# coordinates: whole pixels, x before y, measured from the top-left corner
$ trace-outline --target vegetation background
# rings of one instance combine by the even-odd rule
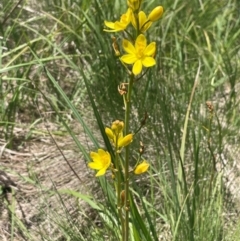
[[[95,180],[94,174],[86,168],[90,152],[105,144],[100,132],[115,119],[123,119],[122,97],[117,92],[118,85],[126,80],[126,74],[112,48],[111,34],[103,32],[104,20],[114,20],[126,10],[126,1],[101,0],[17,1],[2,0],[0,4],[0,98],[1,158],[0,167],[1,201],[0,214],[4,217],[1,224],[0,237],[4,240],[118,240],[117,222],[111,197],[106,195],[109,183],[104,179]],[[240,2],[236,0],[149,0],[142,3],[147,14],[157,5],[162,5],[165,10],[163,18],[148,31],[148,39],[157,42],[158,52],[156,58],[157,63],[135,87],[133,95],[132,130],[137,130],[146,112],[149,117],[146,125],[133,145],[133,150],[137,150],[139,140],[143,141],[146,149],[145,157],[151,162],[151,172],[133,183],[136,202],[143,215],[136,220],[144,220],[139,228],[139,240],[182,240],[233,241],[240,240],[239,199],[239,137],[240,117],[239,113],[240,75]],[[32,205],[33,213],[31,218],[27,217],[29,209],[23,210],[26,214],[19,216],[21,205],[26,209],[27,203],[40,202],[41,197],[41,205]],[[121,35],[113,34],[121,44]],[[26,187],[30,188],[36,192],[27,192]],[[57,201],[52,204],[53,196]],[[42,205],[51,202],[48,207]]]

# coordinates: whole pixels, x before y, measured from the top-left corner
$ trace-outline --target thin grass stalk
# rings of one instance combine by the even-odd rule
[[[190,115],[191,107],[193,100],[194,94],[198,83],[200,71],[200,62],[199,65],[197,73],[195,79],[193,88],[191,94],[188,106],[187,111],[185,118],[183,133],[181,144],[180,153],[180,160],[178,168],[178,178],[177,191],[180,202],[181,205],[183,203],[183,199],[184,197],[181,198],[181,190],[184,190],[182,185],[184,185],[183,174],[184,161],[184,157],[186,141],[187,132],[189,116]]]

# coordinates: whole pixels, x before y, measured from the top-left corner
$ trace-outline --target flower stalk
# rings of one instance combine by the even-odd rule
[[[118,214],[121,224],[121,228],[123,235],[122,233],[123,237],[125,235],[124,220],[122,213],[122,207],[121,192],[121,185],[122,179],[121,177],[119,157],[119,152],[117,148],[116,149],[115,153],[116,161],[116,169],[117,179],[115,181],[116,190],[117,194],[117,208]]]
[[[130,165],[130,160],[134,160],[130,147],[135,135],[141,130],[147,118],[147,113],[145,113],[144,122],[140,124],[140,126],[135,133],[131,133],[130,127],[131,121],[131,106],[132,102],[131,98],[133,86],[138,83],[138,80],[143,78],[147,72],[148,68],[152,67],[157,64],[155,59],[156,51],[156,43],[154,42],[147,43],[147,39],[144,34],[152,25],[156,21],[162,16],[163,10],[162,6],[155,7],[148,16],[141,9],[142,0],[128,0],[126,1],[128,8],[125,13],[120,16],[120,20],[114,22],[108,21],[104,21],[106,27],[105,32],[114,32],[125,31],[126,35],[130,39],[123,39],[121,49],[119,48],[116,37],[112,37],[113,42],[112,46],[115,54],[126,69],[129,77],[129,80],[119,85],[118,90],[119,94],[123,96],[125,111],[124,121],[117,120],[112,123],[111,128],[106,127],[105,132],[111,142],[115,152],[115,159],[112,163],[109,152],[99,149],[97,153],[90,152],[93,162],[89,163],[89,167],[98,171],[96,175],[97,177],[105,174],[109,166],[112,171],[113,181],[116,192],[117,200],[117,207],[118,219],[121,224],[121,241],[129,241],[129,219],[132,202],[130,190],[130,179],[135,175],[139,175],[147,172],[150,165],[142,156],[144,152],[144,147],[142,143],[139,153],[139,158],[132,169]],[[132,23],[133,29],[131,33],[126,30]],[[126,52],[125,54],[121,55],[122,49]],[[128,66],[132,64],[132,68]],[[119,154],[123,151],[123,155]]]
[[[128,146],[126,147],[125,158],[125,167],[124,165],[125,171],[124,181],[125,185],[124,187],[125,193],[124,207],[125,209],[125,218],[124,229],[125,227],[124,234],[124,241],[127,241],[129,236],[129,162],[130,150],[130,146]],[[129,131],[130,116],[131,108],[131,96],[134,78],[134,76],[135,75],[131,74],[128,86],[128,90],[127,95],[125,101],[125,126],[124,133],[126,136]]]

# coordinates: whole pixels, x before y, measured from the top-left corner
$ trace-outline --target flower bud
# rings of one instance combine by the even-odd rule
[[[117,42],[116,37],[115,38],[113,35],[112,40],[113,41],[112,46],[116,56],[120,56],[121,55],[119,49],[119,47]]]
[[[128,7],[132,9],[134,11],[139,9],[141,4],[142,0],[127,0]]]
[[[120,194],[121,200],[121,204],[123,207],[125,200],[125,190],[122,190]]]
[[[117,120],[113,122],[111,128],[114,133],[118,135],[119,134],[121,133],[124,127],[124,122],[122,121]]]
[[[134,174],[141,174],[147,171],[150,165],[149,166],[149,162],[148,164],[145,160],[137,166],[134,171]]]
[[[120,148],[128,145],[132,142],[133,138],[133,134],[129,134],[127,135],[120,140],[119,139],[118,146]]]
[[[111,129],[106,127],[105,130],[105,132],[109,139],[113,140],[114,139],[114,135]]]
[[[151,12],[148,17],[148,20],[153,22],[156,21],[162,16],[163,12],[163,7],[161,6],[157,6],[159,7],[155,7]]]

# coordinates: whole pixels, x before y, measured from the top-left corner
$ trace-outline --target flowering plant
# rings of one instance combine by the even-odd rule
[[[106,126],[105,132],[113,146],[115,155],[111,158],[110,153],[99,148],[98,152],[91,152],[90,155],[93,161],[89,163],[89,167],[98,171],[96,176],[103,176],[109,168],[111,168],[114,185],[116,190],[117,202],[117,211],[121,225],[122,237],[122,241],[127,241],[129,237],[129,210],[132,202],[130,190],[130,178],[135,175],[139,175],[147,172],[151,164],[141,157],[144,153],[144,147],[142,143],[139,153],[137,160],[133,169],[130,165],[130,145],[134,140],[134,136],[138,133],[145,123],[147,118],[147,114],[138,129],[134,134],[130,129],[131,99],[132,88],[135,82],[144,76],[148,69],[156,64],[155,56],[156,54],[156,42],[151,42],[147,45],[147,39],[144,33],[163,15],[163,6],[156,6],[148,15],[143,11],[141,10],[142,0],[127,0],[127,9],[125,13],[120,16],[120,19],[114,22],[110,21],[104,21],[105,27],[104,31],[109,32],[117,32],[124,31],[127,38],[122,39],[122,45],[120,49],[114,36],[113,38],[113,48],[116,55],[127,70],[127,74],[129,75],[129,80],[123,83],[120,83],[118,91],[123,97],[125,113],[124,122],[117,120],[113,122],[110,128]],[[126,52],[125,54],[121,54],[122,50]]]

